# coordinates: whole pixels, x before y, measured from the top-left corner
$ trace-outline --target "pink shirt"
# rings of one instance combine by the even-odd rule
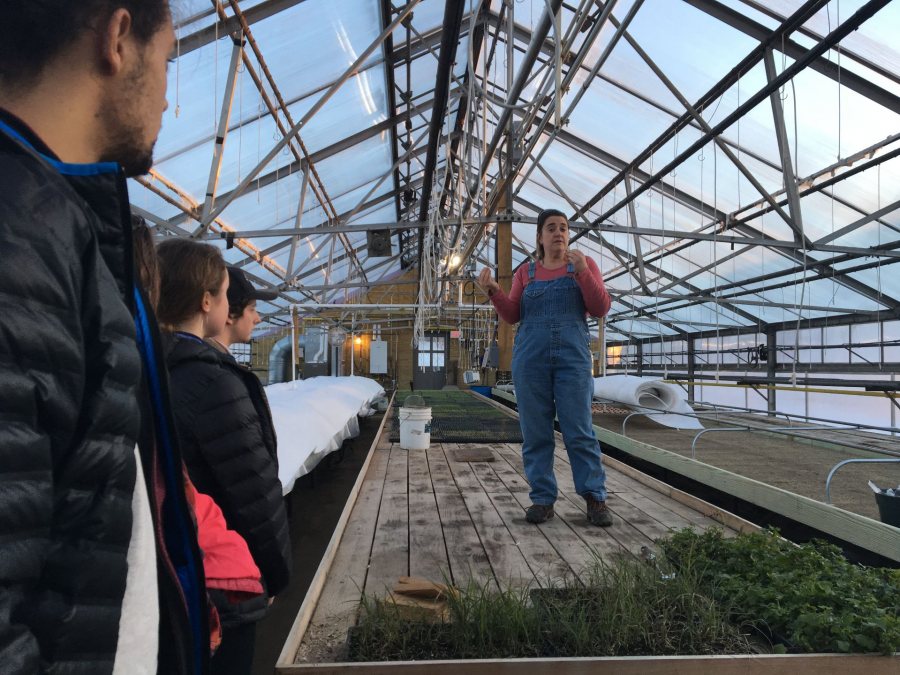
[[[599,268],[593,259],[586,258],[587,270],[573,276],[581,290],[587,313],[596,317],[605,316],[610,309],[611,299],[605,287]],[[523,290],[528,283],[528,263],[519,267],[514,276],[512,286],[508,296],[501,290],[494,293],[490,298],[500,318],[511,325],[520,321],[520,302]],[[534,280],[547,281],[566,276],[567,272],[567,264],[551,270],[544,267],[541,263],[536,262]]]

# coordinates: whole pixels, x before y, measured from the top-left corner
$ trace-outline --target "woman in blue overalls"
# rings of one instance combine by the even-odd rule
[[[507,296],[494,279],[491,269],[483,269],[477,282],[489,296],[501,319],[511,324],[520,323],[514,344],[512,371],[523,439],[523,460],[532,503],[525,515],[530,523],[543,523],[554,515],[553,505],[557,498],[557,485],[553,470],[554,450],[554,417],[558,418],[571,465],[577,493],[585,499],[589,523],[606,527],[613,522],[606,502],[605,473],[602,465],[600,447],[592,428],[591,405],[593,390],[592,365],[586,315],[603,316],[609,311],[610,299],[596,263],[579,251],[568,249],[569,230],[566,216],[558,210],[546,210],[539,213],[537,225],[537,261],[521,266],[514,276],[510,292]]]

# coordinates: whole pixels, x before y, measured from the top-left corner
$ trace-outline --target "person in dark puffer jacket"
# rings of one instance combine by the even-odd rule
[[[135,286],[126,176],[144,174],[152,164],[152,149],[166,104],[166,63],[175,42],[166,0],[0,0],[0,259],[0,597],[0,671],[5,675],[42,673],[84,675],[206,672],[208,659],[202,564],[179,472],[180,456],[166,429],[171,423],[165,374],[153,360],[160,347],[154,319],[142,292]]]
[[[203,341],[221,333],[226,319],[208,298],[225,266],[217,249],[206,244],[175,239],[163,242],[158,249],[162,277],[159,313],[161,321],[174,331],[167,353],[177,429],[189,474],[198,491],[209,495],[221,508],[230,527],[244,538],[261,573],[269,597],[274,597],[288,585],[291,566],[289,532],[278,473],[275,432],[265,395],[258,379],[226,353],[222,353]],[[212,673],[251,673],[256,622],[265,614],[266,604],[232,603],[212,592],[224,628],[222,644],[212,661]],[[226,298],[232,285],[226,283]]]

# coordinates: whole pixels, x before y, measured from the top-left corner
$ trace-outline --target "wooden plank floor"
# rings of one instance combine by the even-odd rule
[[[407,451],[387,441],[385,433],[376,448],[356,503],[298,653],[295,663],[339,661],[347,630],[356,620],[361,593],[384,595],[401,576],[418,576],[463,586],[471,580],[491,588],[544,585],[561,577],[578,578],[595,555],[605,558],[624,552],[636,555],[672,529],[687,527],[723,527],[720,523],[652,487],[638,474],[627,475],[607,464],[609,504],[616,520],[611,528],[597,528],[587,524],[584,500],[576,494],[569,464],[561,439],[557,435],[556,472],[559,488],[555,519],[537,526],[525,522],[525,510],[530,503],[519,444],[433,444],[427,450]],[[464,462],[456,460],[456,449],[488,448],[494,461]]]

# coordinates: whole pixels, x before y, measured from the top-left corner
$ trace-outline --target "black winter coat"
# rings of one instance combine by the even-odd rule
[[[179,438],[190,477],[199,492],[209,495],[221,508],[229,526],[244,538],[261,573],[269,596],[275,596],[288,585],[291,567],[291,553],[288,527],[278,468],[275,432],[265,393],[257,377],[235,361],[231,355],[220,352],[204,342],[175,334],[167,349],[173,406]]]
[[[38,672],[92,675],[112,672],[127,571],[127,555],[132,529],[132,497],[137,476],[133,450],[140,439],[145,467],[152,466],[154,450],[150,420],[141,414],[142,363],[135,337],[130,216],[124,176],[116,164],[67,165],[34,151],[33,146],[50,153],[18,123],[0,111],[0,431],[0,671],[6,675]],[[161,606],[161,624],[181,638],[182,654],[161,653],[160,664],[183,664],[170,672],[193,672],[201,653],[192,649],[184,601],[178,606]],[[171,600],[176,577],[165,573],[160,577],[160,593]],[[179,551],[179,556],[200,556],[195,546]],[[172,643],[160,645],[161,651],[174,649]],[[149,493],[154,499],[154,480],[149,481]],[[151,501],[151,510],[157,514],[159,505]]]

